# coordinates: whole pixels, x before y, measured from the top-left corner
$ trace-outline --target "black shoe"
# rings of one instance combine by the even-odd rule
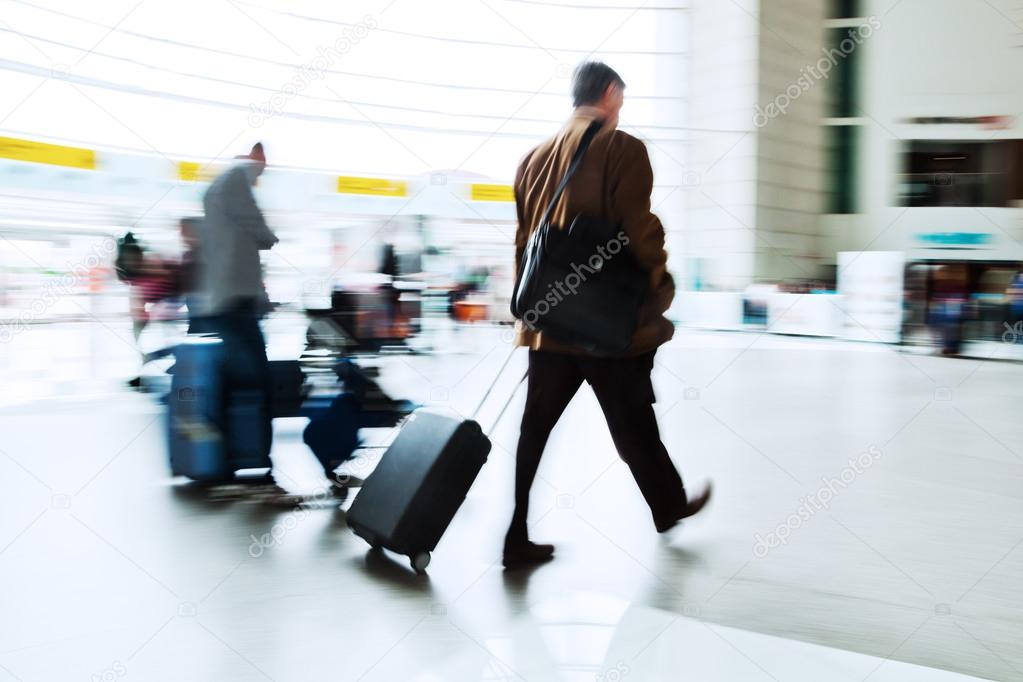
[[[503,564],[506,569],[510,569],[544,563],[553,559],[554,551],[554,546],[550,544],[538,544],[527,541],[521,544],[505,545],[503,555]]]
[[[657,532],[664,533],[670,530],[681,520],[692,516],[701,511],[707,504],[710,500],[712,495],[712,486],[709,482],[703,490],[694,497],[689,499],[680,514],[676,518],[657,522],[655,523]]]

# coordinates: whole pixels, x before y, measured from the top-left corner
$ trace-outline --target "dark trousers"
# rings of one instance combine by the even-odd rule
[[[272,436],[270,396],[270,374],[265,341],[260,325],[261,312],[258,303],[253,299],[240,299],[222,312],[193,321],[192,328],[202,333],[215,333],[224,343],[224,390],[226,399],[230,402],[232,394],[240,392],[258,392],[262,398],[262,418],[257,426],[262,432],[260,440],[269,453]]]
[[[686,504],[686,495],[681,478],[661,440],[653,406],[654,396],[651,379],[655,352],[628,358],[602,358],[535,351],[530,351],[527,395],[516,456],[515,509],[506,540],[510,543],[525,541],[528,537],[527,522],[530,490],[550,433],[583,381],[590,384],[599,402],[618,453],[629,468],[652,513],[655,523],[670,523],[680,516]]]

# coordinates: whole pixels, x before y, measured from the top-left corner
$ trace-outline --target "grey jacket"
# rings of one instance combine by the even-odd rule
[[[216,314],[230,307],[232,301],[244,298],[266,300],[259,251],[269,249],[279,241],[267,225],[253,195],[252,182],[256,168],[250,161],[242,161],[225,171],[211,185],[203,198],[205,217],[200,232],[200,239],[203,265],[200,279],[203,314]]]

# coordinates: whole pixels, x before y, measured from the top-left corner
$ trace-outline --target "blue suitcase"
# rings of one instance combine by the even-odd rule
[[[167,402],[167,436],[171,473],[200,481],[213,481],[230,479],[238,469],[270,468],[269,443],[264,429],[266,404],[263,395],[257,391],[228,391],[223,382],[224,349],[222,341],[215,337],[189,337],[175,348],[176,361],[171,387]]]
[[[270,468],[271,464],[269,456],[270,434],[266,433],[267,409],[265,393],[249,390],[238,390],[230,393],[227,397],[225,411],[225,430],[228,435],[225,444],[227,465],[231,473],[244,469]]]
[[[415,409],[416,405],[406,400],[395,400],[389,397],[369,374],[350,359],[339,360],[334,371],[342,385],[340,392],[308,393],[299,414],[311,418],[303,433],[303,439],[323,466],[327,477],[331,478],[334,471],[339,465],[353,457],[360,445],[359,428],[385,428],[394,426]]]
[[[173,475],[183,475],[196,480],[208,480],[225,477],[226,467],[221,429],[223,396],[220,369],[223,343],[218,339],[201,337],[190,337],[175,348],[176,362],[170,391],[167,401],[167,431],[170,466]]]
[[[323,466],[326,475],[329,479],[337,467],[344,462],[352,458],[359,445],[359,429],[361,425],[361,407],[359,398],[351,393],[343,392],[333,399],[327,408],[312,416],[303,433],[303,439]]]

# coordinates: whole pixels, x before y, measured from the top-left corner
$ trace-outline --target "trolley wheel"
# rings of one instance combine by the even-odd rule
[[[420,552],[410,556],[410,562],[411,566],[417,573],[422,574],[430,563],[431,559],[431,554],[428,552]]]

